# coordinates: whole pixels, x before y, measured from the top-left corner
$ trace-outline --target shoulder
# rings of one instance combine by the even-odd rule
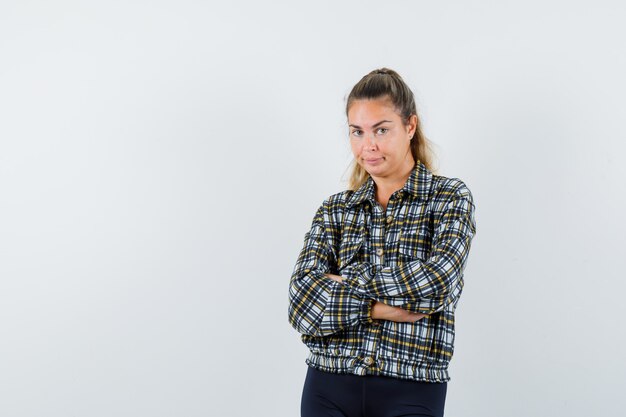
[[[454,177],[449,177],[433,174],[432,178],[431,199],[441,202],[447,202],[458,199],[465,199],[473,204],[473,196],[467,184],[461,179]]]
[[[314,221],[328,225],[328,224],[337,222],[342,216],[346,206],[346,204],[353,192],[352,190],[345,190],[326,197],[318,207],[314,217]]]
[[[329,196],[324,200],[323,205],[331,211],[337,210],[341,210],[345,207],[347,202],[351,196],[355,192],[351,190],[345,190],[340,192],[333,194]]]
[[[433,176],[433,191],[431,195],[432,205],[437,224],[446,217],[450,220],[458,221],[462,224],[466,226],[466,233],[473,236],[476,232],[475,207],[472,193],[466,183],[460,179],[441,176]]]
[[[318,209],[317,215],[322,217],[325,224],[331,224],[340,222],[346,207],[346,204],[353,192],[352,190],[345,190],[326,197],[321,204]]]

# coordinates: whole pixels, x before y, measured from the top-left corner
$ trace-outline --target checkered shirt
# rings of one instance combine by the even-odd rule
[[[361,375],[381,375],[430,382],[446,382],[450,379],[448,369],[454,348],[454,313],[464,285],[464,270],[476,228],[472,194],[462,180],[432,174],[419,160],[403,187],[392,194],[385,211],[375,198],[375,185],[371,177],[356,191],[347,190],[333,195],[323,201],[315,214],[290,279],[288,317],[291,324],[300,334],[310,351],[306,364],[325,371]],[[372,319],[371,311],[374,300],[428,315],[416,322],[406,323]],[[340,283],[325,277],[325,273],[341,275],[345,282]]]

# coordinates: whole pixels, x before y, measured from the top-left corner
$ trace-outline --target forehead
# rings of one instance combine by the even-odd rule
[[[380,98],[376,99],[362,99],[353,101],[350,106],[348,112],[348,122],[351,124],[363,125],[374,124],[382,120],[399,120],[400,116],[391,102],[388,98]]]

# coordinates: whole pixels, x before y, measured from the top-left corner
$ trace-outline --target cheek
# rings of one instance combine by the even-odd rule
[[[351,142],[351,149],[354,156],[358,156],[360,153],[360,148],[359,144],[355,142]]]
[[[407,149],[408,149],[408,145],[406,145],[400,141],[397,141],[397,142],[392,145],[394,146],[390,146],[385,149],[385,152],[389,154],[398,155],[404,155]]]

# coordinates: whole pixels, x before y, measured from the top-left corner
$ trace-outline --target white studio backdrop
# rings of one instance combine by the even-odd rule
[[[626,382],[624,315],[625,223],[626,55],[624,51],[626,8],[620,1],[346,1],[292,2],[122,1],[1,1],[0,5],[0,415],[9,417],[298,416],[307,352],[287,320],[288,280],[315,210],[325,197],[344,189],[350,155],[343,101],[353,84],[370,70],[385,66],[397,70],[414,90],[427,136],[437,145],[439,174],[463,179],[475,195],[477,230],[465,275],[466,286],[457,311],[457,335],[446,406],[446,416],[618,416],[626,406],[621,390]]]

